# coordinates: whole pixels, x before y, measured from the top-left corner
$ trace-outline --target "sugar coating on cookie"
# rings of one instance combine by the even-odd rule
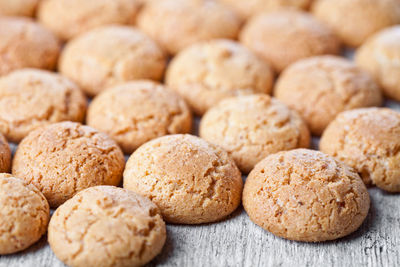
[[[234,211],[240,203],[243,182],[239,171],[234,162],[223,149],[192,135],[171,135],[155,139],[139,147],[130,157],[125,168],[123,184],[124,188],[131,190],[150,198],[160,208],[164,219],[168,222],[182,224],[196,224],[213,222],[223,219]]]
[[[43,234],[45,234],[50,216],[50,211],[48,202],[41,192],[34,186],[23,181],[22,179],[16,178],[9,174],[0,173],[0,254],[9,254],[24,250],[40,239]]]
[[[155,138],[165,135],[183,133],[189,133],[191,129],[192,121],[191,111],[183,99],[176,93],[163,85],[149,81],[136,81],[126,83],[106,90],[96,97],[91,103],[88,111],[87,122],[88,125],[110,135],[121,147],[126,154],[130,154],[142,144]]]
[[[338,115],[336,119],[329,125],[322,136],[320,143],[320,150],[335,157],[356,169],[367,185],[374,184],[380,188],[392,192],[400,192],[400,166],[399,168],[400,156],[399,150],[400,144],[400,113],[386,108],[369,108],[367,109],[360,109],[344,112]]]
[[[222,101],[216,106],[210,109],[203,117],[200,124],[200,137],[225,149],[235,161],[237,165],[243,172],[247,173],[251,171],[256,164],[270,154],[285,150],[303,147],[306,148],[310,146],[310,135],[306,125],[298,114],[279,101],[266,95],[254,95],[250,96],[243,96],[227,99]]]
[[[268,63],[259,58],[249,50],[238,43],[233,41],[219,39],[193,45],[180,52],[171,62],[167,70],[166,77],[166,83],[184,97],[195,113],[202,114],[208,109],[216,104],[224,98],[240,95],[256,93],[270,93],[273,85],[273,72]]]
[[[97,186],[82,191],[58,208],[53,215],[49,224],[48,240],[55,255],[66,264],[73,267],[86,266],[142,266],[151,260],[161,251],[166,239],[166,229],[165,224],[156,205],[146,198],[128,190],[111,186]]]
[[[331,27],[346,45],[353,47],[357,47],[363,43],[367,38],[376,32],[387,27],[400,23],[400,1],[396,0],[321,0],[317,0],[313,6],[313,14],[319,19]]]
[[[19,17],[0,17],[0,76],[4,75],[14,70],[28,67],[32,68],[47,69],[52,70],[56,66],[60,50],[60,44],[57,38],[49,31],[31,19]]]
[[[270,63],[276,71],[280,72],[289,65],[298,60],[308,57],[326,54],[338,54],[340,51],[340,43],[338,39],[328,27],[307,13],[293,10],[280,10],[265,14],[261,14],[250,19],[244,27],[239,38],[243,44],[254,51]]]
[[[10,172],[11,168],[11,150],[9,145],[5,137],[0,132],[0,173],[6,173]]]
[[[166,63],[166,55],[155,42],[142,32],[132,27],[112,25],[97,28],[78,36],[70,41],[66,46],[61,56],[59,66],[60,72],[74,81],[89,95],[94,96],[104,89],[131,80],[143,79],[160,80],[163,75]]]
[[[85,116],[87,101],[85,96],[75,83],[60,75],[46,71],[33,69],[24,69],[14,71],[0,78],[0,132],[6,136],[8,140],[18,143],[33,130],[52,123],[63,121],[70,121],[83,122]]]
[[[19,145],[13,159],[12,172],[15,176],[20,177],[39,188],[48,200],[51,207],[57,207],[72,197],[78,192],[89,187],[99,185],[118,185],[122,177],[125,161],[122,151],[110,137],[90,127],[71,122],[62,122],[40,128],[32,132],[26,137],[22,141]]]
[[[174,54],[186,47],[197,42],[220,38],[235,39],[239,32],[241,22],[235,13],[226,6],[217,1],[209,0],[164,0],[162,1],[151,1],[147,3],[139,15],[137,23],[138,27],[148,34],[170,53]]]
[[[246,180],[243,193],[243,205],[251,220],[266,230],[280,237],[292,240],[308,242],[317,242],[337,239],[346,236],[358,229],[366,217],[370,206],[370,200],[368,191],[357,173],[353,169],[329,156],[317,151],[305,149],[297,149],[272,154],[256,165]]]
[[[311,131],[315,135],[321,135],[323,131],[332,120],[342,111],[357,108],[375,106],[380,106],[383,101],[379,87],[370,74],[363,70],[347,59],[333,56],[320,56],[302,60],[297,62],[290,66],[282,73],[277,82],[274,93],[277,98],[295,110],[297,110],[307,123]]]
[[[134,24],[138,12],[140,8],[140,0],[93,0],[89,1],[75,0],[44,0],[38,11],[38,17],[39,21],[63,40],[67,40],[92,29],[101,26],[109,24]]]
[[[37,7],[39,2],[39,0],[0,0],[0,15],[11,16],[26,16],[30,17],[34,16]]]
[[[400,102],[400,26],[394,26],[381,31],[371,37],[357,50],[355,58],[357,65],[371,73],[374,76],[381,86],[385,95]]]

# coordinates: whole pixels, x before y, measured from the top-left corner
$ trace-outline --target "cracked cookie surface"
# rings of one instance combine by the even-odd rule
[[[87,102],[86,98],[79,88],[72,82],[66,78],[54,73],[40,70],[30,69],[23,69],[14,71],[0,78],[0,132],[4,134],[8,140],[18,143],[33,130],[52,123],[63,121],[70,121],[83,122],[85,115]]]
[[[284,150],[288,150],[302,147],[307,148],[310,144],[310,135],[306,125],[298,114],[279,101],[266,95],[254,95],[231,98],[221,101],[218,105],[210,109],[203,117],[200,124],[200,137],[225,149],[232,157],[240,169],[246,173],[250,172],[256,164],[270,154]]]
[[[368,192],[360,177],[353,169],[329,156],[320,152],[306,149],[298,149],[276,153],[267,157],[256,166],[249,175],[246,181],[243,193],[243,205],[251,220],[263,228],[280,237],[292,240],[310,242],[333,240],[347,235],[357,230],[366,217],[370,206],[370,201]]]
[[[61,122],[37,129],[24,138],[18,147],[13,160],[12,169],[13,174],[38,187],[48,200],[51,207],[57,207],[72,197],[78,192],[89,187],[99,185],[118,185],[122,177],[125,161],[122,151],[110,137],[90,127],[71,122]]]
[[[160,208],[164,219],[168,222],[182,224],[196,224],[212,222],[223,219],[234,211],[240,203],[243,182],[239,171],[234,162],[223,149],[209,143],[197,137],[190,135],[171,135],[155,139],[139,147],[130,157],[126,166],[123,183],[124,187],[150,198]]]
[[[146,198],[128,190],[111,186],[96,186],[82,191],[66,202],[55,211],[49,224],[48,240],[52,249],[57,257],[69,266],[76,267],[97,266],[101,267],[112,266],[142,266],[151,260],[161,251],[166,239],[166,229],[165,224],[156,205]]]
[[[136,81],[123,84],[109,89],[103,92],[95,98],[91,103],[88,111],[87,122],[88,125],[108,134],[118,143],[126,154],[130,154],[141,145],[150,140],[164,135],[190,132],[192,123],[192,115],[185,101],[175,92],[160,84],[149,81]]]
[[[46,232],[50,214],[49,204],[41,192],[35,186],[28,184],[21,179],[16,178],[9,174],[1,173],[0,176],[0,254],[9,254],[24,250],[40,239],[41,236]]]

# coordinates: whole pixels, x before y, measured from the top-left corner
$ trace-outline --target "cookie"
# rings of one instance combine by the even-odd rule
[[[63,121],[69,121],[84,122],[87,101],[84,95],[78,87],[68,79],[57,74],[46,71],[33,69],[23,69],[14,71],[0,78],[0,132],[4,134],[10,141],[18,143],[33,130],[52,123]]]
[[[189,133],[192,125],[192,117],[191,112],[184,100],[177,94],[173,91],[162,85],[151,81],[137,81],[126,83],[109,89],[103,92],[92,101],[88,110],[87,123],[90,126],[106,133],[115,140],[126,154],[130,154],[141,145],[152,139],[165,135],[183,133]]]
[[[384,30],[374,35],[361,46],[357,52],[355,58],[357,65],[371,73],[380,84],[385,95],[398,101],[400,101],[400,66],[398,62],[400,62],[400,26],[396,26]]]
[[[98,28],[83,34],[72,40],[67,44],[61,56],[59,66],[60,72],[74,81],[90,96],[94,96],[104,89],[112,86],[132,80],[143,79],[159,80],[162,78],[166,64],[166,56],[157,44],[147,36],[138,30],[132,27],[112,25]]]
[[[272,64],[272,66],[277,72],[281,72],[284,68],[298,60],[309,57],[326,54],[338,54],[340,51],[340,42],[330,29],[307,13],[293,10],[281,10],[270,13],[258,15],[250,19],[241,32],[240,39],[243,44],[251,49],[267,61]]]
[[[197,224],[213,222],[223,219],[234,211],[240,203],[243,182],[239,171],[234,162],[223,149],[209,143],[197,137],[190,135],[171,135],[155,139],[141,146],[132,154],[127,163],[124,173],[123,187],[148,197],[159,207],[164,218],[167,222],[181,224]]]
[[[57,35],[61,40],[67,40],[94,28],[110,24],[134,24],[137,15],[140,7],[140,0],[97,0],[93,1],[71,0],[44,0],[38,11],[38,18],[41,23]]]
[[[0,133],[0,173],[6,173],[10,172],[11,166],[11,150],[9,145],[5,137]]]
[[[192,44],[213,39],[222,38],[233,39],[237,37],[240,28],[241,22],[234,12],[217,1],[207,0],[165,0],[161,1],[149,1],[142,10],[138,17],[137,23],[138,27],[148,34],[171,54],[175,54],[179,51]]]
[[[311,131],[315,135],[321,135],[324,130],[331,121],[342,111],[363,107],[378,106],[382,105],[382,98],[379,86],[375,82],[371,75],[366,72],[347,59],[331,56],[320,56],[302,60],[297,62],[290,66],[282,73],[277,82],[274,93],[277,98],[286,104],[291,108],[298,111],[308,125]]]
[[[24,250],[39,240],[46,231],[50,215],[49,205],[42,193],[34,186],[26,183],[22,180],[14,177],[10,174],[0,173],[0,255],[5,254],[9,254]]]
[[[71,122],[61,122],[37,129],[24,138],[18,147],[13,159],[12,170],[13,175],[23,178],[27,182],[35,185],[46,197],[51,207],[57,207],[72,197],[78,192],[89,187],[99,185],[118,185],[121,179],[125,161],[122,152],[115,142],[105,134],[98,131],[90,127]]]
[[[166,77],[166,83],[184,97],[195,113],[200,115],[223,99],[232,96],[256,93],[270,93],[273,85],[273,74],[272,70],[267,63],[260,59],[249,50],[234,41],[226,40],[213,40],[193,45],[179,53],[171,62],[167,70]]]
[[[35,12],[39,2],[39,0],[0,0],[0,15],[11,16],[26,16],[31,17],[35,15]]]
[[[210,109],[203,117],[200,124],[200,137],[210,142],[220,146],[228,152],[242,172],[247,173],[251,171],[257,163],[269,155],[280,151],[303,147],[309,147],[310,143],[310,135],[306,125],[298,114],[290,109],[279,101],[266,95],[253,95],[251,96],[243,96],[227,99],[222,101],[216,106]]]
[[[53,34],[31,19],[19,17],[0,17],[0,76],[4,75],[14,70],[24,68],[54,69],[57,63],[60,50],[60,44],[58,40]]]
[[[321,0],[317,0],[313,6],[312,10],[314,15],[334,30],[335,32],[345,44],[352,47],[356,47],[362,44],[370,36],[376,32],[387,27],[400,23],[400,1],[396,0]]]
[[[66,264],[73,267],[88,266],[141,266],[147,263],[161,251],[166,239],[166,228],[163,220],[156,205],[146,198],[128,190],[110,186],[97,186],[82,191],[57,209],[51,219],[48,232],[48,240],[53,251],[58,258]]]
[[[316,242],[332,240],[346,236],[358,229],[366,217],[370,206],[370,201],[368,191],[359,176],[353,169],[329,156],[317,151],[302,149],[297,149],[272,154],[256,165],[246,180],[243,193],[243,205],[251,220],[261,227],[277,236],[287,239],[306,242]]]
[[[344,112],[338,115],[334,121],[327,128],[322,136],[320,143],[320,150],[335,157],[356,169],[367,185],[373,184],[384,190],[392,192],[400,192],[400,169],[399,165],[400,159],[399,149],[400,145],[400,114],[395,111],[385,108],[370,108],[366,109],[360,109]]]

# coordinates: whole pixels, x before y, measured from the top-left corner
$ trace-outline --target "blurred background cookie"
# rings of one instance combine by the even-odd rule
[[[0,15],[11,16],[25,16],[32,17],[36,14],[36,9],[40,0],[0,0]]]

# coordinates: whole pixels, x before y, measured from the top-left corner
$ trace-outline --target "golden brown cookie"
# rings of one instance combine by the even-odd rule
[[[87,102],[86,98],[79,88],[72,82],[68,79],[57,74],[46,71],[31,69],[22,69],[10,73],[0,78],[0,130],[11,142],[20,142],[29,132],[43,126],[53,123],[63,121],[70,121],[83,122],[85,115]]]
[[[279,101],[267,95],[252,95],[232,98],[221,101],[218,105],[210,109],[203,117],[200,124],[200,137],[225,149],[235,161],[237,165],[243,172],[247,173],[251,171],[257,163],[269,155],[280,151],[303,147],[307,148],[310,144],[310,134],[306,125],[298,114],[290,109]]]
[[[92,29],[101,26],[109,24],[134,24],[138,12],[140,7],[140,0],[84,0],[43,0],[38,11],[38,18],[41,23],[56,34],[60,39],[67,40]]]
[[[280,237],[292,240],[308,242],[317,242],[337,239],[350,234],[359,228],[366,217],[370,206],[370,200],[368,192],[360,177],[353,169],[329,156],[317,151],[305,149],[298,149],[272,154],[257,164],[248,177],[245,184],[243,194],[243,205],[251,220],[266,230]]]
[[[57,63],[60,50],[60,44],[56,37],[50,32],[37,23],[30,19],[19,17],[0,17],[0,76],[8,73],[14,70],[28,67],[32,68],[49,69],[54,69]]]
[[[378,106],[382,105],[382,97],[379,87],[371,76],[347,59],[331,56],[320,56],[299,61],[288,67],[281,75],[277,82],[275,89],[275,96],[290,107],[299,112],[309,126],[311,132],[315,135],[321,135],[323,131],[332,120],[342,111],[361,107]]]
[[[117,142],[126,154],[130,154],[142,144],[153,139],[165,135],[191,132],[192,118],[191,112],[184,100],[177,94],[173,91],[162,85],[151,81],[136,81],[123,84],[109,89],[103,92],[92,101],[88,110],[87,123],[90,126],[108,134]]]
[[[5,137],[0,133],[0,173],[6,173],[10,172],[11,168],[11,150],[9,145]]]
[[[0,0],[0,15],[11,16],[26,16],[31,17],[35,15],[35,12],[39,2],[39,0]]]
[[[139,147],[130,157],[125,168],[123,186],[128,189],[150,198],[160,208],[164,219],[168,222],[182,224],[197,224],[213,222],[223,219],[234,211],[240,203],[243,182],[239,171],[234,162],[224,150],[197,137],[190,135],[171,135],[155,139]]]
[[[112,25],[97,28],[93,30],[83,34],[72,40],[67,44],[61,56],[59,66],[60,72],[74,81],[89,95],[94,96],[104,89],[131,80],[144,79],[159,80],[162,78],[166,64],[166,56],[156,43],[147,36],[135,28],[123,26]]]
[[[51,219],[49,226],[48,240],[53,251],[57,257],[70,267],[100,266],[142,266],[151,260],[161,251],[166,239],[166,229],[165,224],[156,205],[146,198],[128,190],[111,186],[96,186],[80,192],[57,209]]]
[[[400,23],[400,0],[317,0],[313,6],[313,13],[316,17],[330,26],[346,45],[356,47],[362,44],[369,36],[378,31],[389,26]]]
[[[243,44],[253,50],[270,63],[276,71],[280,72],[289,65],[298,60],[309,57],[326,54],[338,54],[340,50],[340,42],[330,29],[307,13],[293,10],[281,10],[265,14],[261,14],[250,19],[241,32],[240,39]]]
[[[40,239],[40,238],[46,231],[50,215],[49,204],[41,192],[34,186],[26,183],[22,180],[14,177],[10,174],[0,173],[0,254],[9,254],[24,250]]]
[[[267,63],[260,59],[248,49],[233,41],[219,39],[193,45],[179,53],[171,62],[167,70],[166,79],[166,83],[184,97],[187,102],[192,108],[196,114],[202,114],[221,100],[228,97],[256,93],[271,93],[273,82],[273,74],[272,70]]]
[[[400,192],[400,155],[399,151],[400,143],[400,113],[386,108],[369,108],[367,109],[360,109],[344,112],[338,115],[334,121],[327,128],[322,136],[320,143],[320,150],[335,157],[356,169],[367,185],[374,184],[380,188],[393,192]]]
[[[218,2],[213,0],[165,0],[161,1],[149,1],[145,6],[138,17],[138,27],[148,34],[170,53],[175,54],[179,51],[192,44],[203,41],[220,38],[224,38],[233,39],[237,37],[241,22],[234,12],[225,6]]]
[[[38,187],[46,197],[51,207],[57,207],[72,197],[78,192],[89,187],[99,185],[118,185],[122,177],[125,162],[123,154],[121,150],[113,140],[105,134],[97,131],[90,127],[71,122],[62,122],[40,128],[32,132],[26,137],[22,141],[18,147],[13,160],[12,169],[13,174]]]
[[[388,28],[374,35],[361,46],[357,52],[355,58],[358,65],[372,74],[380,84],[385,95],[396,100],[400,101],[400,26],[396,26],[394,27]]]

